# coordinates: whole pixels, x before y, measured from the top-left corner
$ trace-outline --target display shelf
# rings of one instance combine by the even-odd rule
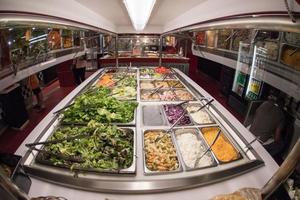
[[[257,168],[263,166],[264,162],[255,150],[247,148],[247,141],[243,138],[242,133],[235,128],[218,109],[214,103],[206,108],[207,112],[211,115],[216,123],[226,134],[231,142],[241,155],[241,159],[227,163],[220,163],[216,166],[197,170],[187,170],[184,167],[181,172],[169,174],[153,175],[145,175],[143,160],[144,160],[143,152],[143,132],[149,130],[156,129],[167,130],[171,124],[160,126],[147,126],[143,124],[143,107],[149,105],[161,106],[168,103],[180,103],[181,101],[168,102],[164,101],[154,102],[144,102],[140,100],[139,69],[137,75],[138,90],[137,91],[137,97],[139,104],[137,111],[136,126],[132,125],[135,129],[136,133],[136,173],[132,175],[125,174],[112,175],[92,173],[77,174],[77,178],[73,178],[73,173],[66,169],[61,169],[39,164],[34,160],[37,153],[28,151],[24,160],[24,167],[28,173],[35,177],[71,187],[80,188],[86,190],[121,193],[147,193],[168,191],[172,191],[206,185],[214,182],[218,182],[236,176],[244,174]],[[199,102],[203,105],[206,101],[202,99],[208,96],[200,92],[191,85],[194,84],[183,75],[179,70],[172,69],[176,72],[176,76],[183,84],[195,97],[194,103]],[[42,141],[47,139],[53,132],[55,126],[59,124],[59,120],[57,116],[52,116],[52,120],[48,124],[47,128],[40,130],[39,136],[36,141]],[[77,94],[83,92],[96,82],[105,73],[106,68],[97,72],[93,79],[90,79],[86,87],[82,88]],[[179,127],[185,129],[190,128],[209,127],[212,125],[201,125],[192,124]],[[183,159],[180,155],[178,158],[181,164]],[[78,95],[75,94],[69,103]],[[172,138],[174,133],[171,132]],[[176,178],[176,182],[172,181]],[[178,147],[175,145],[178,151]]]

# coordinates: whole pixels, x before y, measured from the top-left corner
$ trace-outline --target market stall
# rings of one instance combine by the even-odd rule
[[[99,70],[58,104],[33,131],[20,147],[16,153],[24,156],[24,166],[27,172],[34,177],[29,196],[53,195],[66,197],[70,199],[120,198],[139,199],[142,195],[144,199],[162,198],[167,199],[179,198],[184,199],[197,198],[200,193],[202,198],[207,199],[217,194],[231,192],[242,187],[253,187],[260,188],[266,183],[276,170],[278,166],[258,142],[251,143],[254,138],[250,132],[206,92],[176,68],[146,68],[108,68]],[[69,126],[68,137],[87,126],[94,134],[100,129],[100,133],[116,131],[113,137],[116,141],[125,135],[126,152],[120,152],[124,161],[111,159],[109,164],[99,165],[84,162],[78,165],[66,166],[66,162],[48,153],[46,158],[50,163],[42,162],[41,151],[28,150],[25,144],[56,139],[64,132],[65,126]],[[92,114],[95,121],[93,126],[87,124],[90,116],[79,118],[75,114],[80,115],[79,103],[85,103],[85,109],[102,102],[88,100],[93,89],[106,100],[119,106],[131,103],[130,109],[125,116],[120,118],[110,115],[111,109],[107,107]],[[54,152],[58,144],[44,145],[35,146],[35,148]],[[112,122],[105,128],[101,127],[97,122]],[[63,115],[54,112],[66,106],[70,106],[63,111]],[[160,154],[170,159],[158,162]],[[72,157],[73,160],[83,158],[84,154],[80,153],[78,158]],[[106,193],[87,192],[83,190],[97,191]],[[196,148],[186,148],[192,144]],[[112,124],[118,125],[116,130]],[[89,132],[82,129],[81,133]],[[72,141],[66,141],[72,146]],[[157,152],[161,149],[166,151]],[[109,85],[110,89],[106,90]]]

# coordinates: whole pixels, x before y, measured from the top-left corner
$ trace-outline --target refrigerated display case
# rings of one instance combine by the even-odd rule
[[[278,60],[279,50],[279,46],[280,32],[276,31],[272,31],[259,30],[257,33],[255,40],[256,41],[255,44],[256,46],[265,49],[267,52],[267,59],[274,61],[276,61]]]
[[[84,127],[92,129],[89,135],[85,135],[82,139],[68,140],[67,146],[55,145],[50,145],[37,146],[39,153],[32,149],[27,150],[24,160],[24,166],[26,171],[33,176],[56,183],[86,190],[122,193],[149,193],[175,190],[205,185],[238,176],[263,166],[264,162],[256,151],[252,149],[240,130],[233,126],[228,118],[220,108],[217,102],[204,106],[211,98],[206,92],[196,89],[196,85],[190,79],[177,69],[166,68],[164,71],[149,67],[147,68],[109,68],[101,69],[85,82],[84,86],[77,88],[77,95],[66,101],[67,109],[63,112],[56,114],[51,113],[51,120],[47,119],[47,129],[36,129],[38,137],[34,142],[50,141],[58,136],[65,137],[61,129],[66,127],[72,134]],[[103,107],[111,104],[116,93],[112,92],[115,88],[121,88],[120,84],[126,87],[133,84],[136,88],[136,100],[138,105],[133,123],[121,124],[113,122],[118,130],[124,130],[125,126],[133,131],[134,142],[132,147],[134,159],[129,170],[117,167],[117,165],[102,165],[101,160],[93,161],[94,156],[103,156],[95,152],[90,156],[91,151],[87,152],[83,150],[99,146],[95,141],[91,142],[89,138],[93,138],[97,127],[102,130],[97,123],[103,122],[103,116],[107,119],[115,119],[116,114],[110,115],[108,110]],[[193,152],[188,151],[182,147],[180,135],[190,133],[197,141],[183,140],[187,142],[191,142],[199,147],[199,151]],[[72,151],[74,145],[79,148],[75,158],[68,156],[68,162],[61,160],[61,154]],[[99,135],[98,140],[104,140],[110,144],[119,143],[117,138],[108,140],[104,135]],[[70,159],[85,158],[86,155],[92,161],[88,162],[70,163]],[[169,129],[182,112],[186,115],[174,129]],[[201,155],[210,147],[212,138],[216,138],[216,148],[212,145],[212,151],[206,155]],[[165,156],[171,160],[159,160],[163,157],[159,154],[161,148],[170,150]],[[152,97],[156,95],[157,99],[150,98],[143,99],[143,90],[149,91]],[[109,87],[103,81],[105,77],[111,78],[109,86],[113,89],[105,89],[103,94],[103,86]],[[113,155],[120,153],[126,155],[131,152],[116,151],[111,149],[109,153]],[[158,84],[162,87],[155,92],[153,87],[148,88],[149,84]],[[194,158],[188,161],[183,157],[192,152]],[[100,98],[93,98],[94,94],[105,99],[106,104],[101,104]],[[80,104],[83,110],[90,109],[83,115],[79,114]],[[185,106],[189,107],[189,113],[184,113]],[[156,73],[163,73],[162,76],[152,76]],[[93,122],[86,124],[93,115]],[[220,129],[221,135],[217,138],[216,134]],[[72,116],[76,121],[67,121]],[[111,160],[120,164],[121,160]],[[172,92],[173,97],[168,94],[164,92]],[[78,178],[72,177],[74,172]],[[45,157],[43,150],[48,152]],[[128,102],[121,98],[123,103]],[[54,154],[50,151],[59,151]],[[93,107],[98,108],[92,112]],[[76,132],[76,137],[81,135]],[[87,121],[77,121],[82,119]],[[103,85],[99,86],[100,81]],[[77,118],[74,114],[78,114]],[[28,139],[25,143],[29,143]]]
[[[206,37],[207,47],[213,48],[215,47],[216,39],[216,31],[214,30],[209,30],[211,31],[206,31]]]
[[[64,29],[63,31],[62,29],[62,44],[63,48],[69,48],[73,46],[73,35],[71,30]]]
[[[220,29],[222,30],[218,30],[218,31],[217,48],[229,50],[231,49],[231,44],[232,30],[230,29]]]
[[[201,32],[196,32],[196,45],[201,45],[205,46],[206,44],[206,40],[205,31],[199,31]]]
[[[52,50],[61,49],[61,37],[60,30],[58,29],[53,29],[49,31],[48,36],[48,45],[51,51]]]
[[[232,50],[237,51],[239,51],[240,46],[240,42],[246,43],[250,44],[251,40],[251,30],[249,29],[234,29],[233,31],[233,35]]]

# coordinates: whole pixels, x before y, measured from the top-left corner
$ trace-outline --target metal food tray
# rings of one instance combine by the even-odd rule
[[[212,105],[206,108],[217,124],[207,125],[198,125],[179,127],[173,129],[196,129],[200,132],[199,128],[204,127],[219,126],[230,141],[232,145],[238,149],[242,156],[239,160],[235,160],[230,163],[219,163],[214,154],[210,152],[218,164],[217,166],[203,169],[192,170],[186,168],[181,157],[180,151],[177,146],[174,132],[170,132],[173,143],[176,149],[176,154],[179,165],[178,171],[164,172],[156,173],[152,171],[146,174],[145,156],[143,134],[145,130],[165,130],[169,128],[168,124],[164,125],[150,126],[143,124],[142,119],[136,119],[136,125],[134,141],[134,155],[143,156],[138,158],[134,157],[133,166],[135,172],[124,173],[122,172],[99,172],[95,173],[91,172],[81,173],[74,180],[74,173],[71,173],[68,169],[40,164],[35,162],[35,158],[38,153],[28,150],[24,157],[24,168],[26,172],[33,176],[56,184],[79,189],[109,193],[126,193],[139,194],[163,192],[167,192],[203,186],[213,183],[219,182],[247,173],[264,165],[264,162],[255,150],[251,148],[244,150],[248,143],[242,134],[240,129],[230,122],[227,114],[222,112],[217,105]],[[181,72],[177,70],[172,70],[176,75],[176,77],[197,100],[189,103],[199,103],[203,105],[206,101],[202,100],[206,93],[201,93],[202,90],[198,90],[197,85]],[[142,117],[144,113],[142,109],[147,106],[159,106],[170,103],[181,103],[181,101],[174,102],[166,101],[140,101],[140,72],[138,67],[136,74],[138,88],[137,95],[137,101],[140,103],[137,109],[138,117]],[[46,126],[42,126],[38,131],[39,135],[35,141],[45,141],[53,131],[58,122],[57,115],[53,115]],[[77,89],[78,95],[91,86],[101,76],[105,73],[108,68],[99,70],[95,76],[81,88],[83,89]],[[198,138],[202,138],[205,144],[208,145],[200,133]],[[70,99],[63,101],[69,103],[74,97]],[[116,72],[119,68],[111,68]],[[136,135],[137,131],[143,135]]]
[[[161,74],[162,75],[162,77],[156,78],[158,77],[150,76],[151,75],[147,74],[148,75],[151,77],[144,77],[141,72],[140,72],[140,76],[139,78],[141,79],[150,80],[148,79],[158,80],[162,80],[164,76],[164,74]],[[173,77],[168,77],[164,80],[176,80],[178,79],[176,73],[173,72],[175,71],[171,71],[171,73]],[[156,73],[155,71],[154,70],[156,67],[147,67],[147,69],[149,69],[153,70],[153,72]],[[141,70],[139,71],[143,70],[141,69],[145,69],[145,67],[139,69]],[[156,74],[159,74],[161,73],[158,73]]]
[[[166,80],[162,81],[163,80],[154,80],[153,83],[155,87],[156,88],[161,87],[161,89],[169,89],[170,87]],[[158,85],[159,81],[161,83],[165,83],[165,85]]]
[[[159,96],[163,94],[165,92],[166,92],[170,91],[174,94],[175,98],[174,100],[162,100],[160,96],[160,102],[169,102],[180,101],[175,93],[173,89],[162,89],[158,92]]]
[[[113,122],[112,124],[119,126],[126,126],[135,125],[136,124],[137,112],[137,106],[134,111],[134,116],[133,120],[127,123],[125,123]]]
[[[165,113],[160,105],[145,105],[142,107],[143,113],[143,126],[166,126],[168,125],[168,121],[166,118]],[[155,119],[158,119],[158,122],[163,122],[160,124],[152,123],[150,122],[154,122]],[[161,116],[161,118],[158,118],[158,116]],[[159,115],[156,114],[159,113]],[[149,122],[151,123],[148,123]]]
[[[282,43],[281,46],[280,56],[279,54],[278,56],[281,64],[282,64],[290,68],[293,68],[289,70],[294,70],[294,69],[298,71],[300,71],[300,68],[295,66],[290,65],[285,63],[282,57],[283,50],[287,47],[291,47],[296,49],[294,50],[298,49],[296,48],[300,48],[295,45],[286,43]],[[295,54],[297,52],[296,50]],[[299,49],[297,50],[300,51]]]
[[[211,125],[217,125],[215,120],[213,119],[211,115],[207,110],[206,108],[202,108],[204,109],[200,110],[205,112],[209,115],[211,122],[212,123],[201,123],[201,124],[196,122],[191,115],[189,111],[187,111],[187,113],[189,116],[192,122],[196,125],[204,125],[202,126]],[[186,104],[185,107],[186,111],[188,107],[191,106],[199,107],[199,108],[204,105],[200,103],[188,103],[190,104]]]
[[[166,121],[167,121],[169,126],[173,125],[172,124],[168,119],[168,115],[166,111],[165,106],[174,106],[177,104],[166,104],[161,106],[163,111],[165,115]],[[190,116],[189,116],[187,112],[185,115],[186,116],[190,119],[190,123],[188,124],[180,125],[179,122],[177,123],[175,127],[179,127],[190,126],[194,125],[193,121],[192,121]],[[180,107],[184,110],[186,109],[181,106]]]
[[[178,87],[178,85],[172,89],[185,89],[186,87],[180,80],[176,80],[172,79],[173,80],[168,79],[164,80],[167,81],[168,84],[171,89],[172,87],[169,83],[169,81],[181,82],[179,83],[183,86],[182,87]]]
[[[149,80],[140,80],[140,89],[143,90],[154,90],[155,89],[155,85],[154,85],[153,81]],[[141,85],[143,83],[151,83],[153,86],[153,88],[142,88]]]
[[[218,163],[216,157],[212,154],[213,153],[209,151],[205,154],[208,155],[212,160],[212,164],[207,166],[192,168],[186,165],[183,158],[182,153],[178,144],[176,135],[180,135],[182,134],[189,133],[194,134],[197,138],[197,140],[202,144],[200,145],[204,147],[204,151],[206,151],[208,148],[209,147],[202,137],[201,137],[198,129],[196,128],[182,128],[178,129],[174,129],[175,140],[176,146],[181,157],[182,162],[186,171],[190,171],[197,170],[201,169],[214,167],[218,165]],[[198,156],[202,155],[202,153],[199,155]]]
[[[106,67],[105,69],[105,73],[109,73],[107,72],[111,73],[126,72],[127,72],[128,69],[128,72],[137,73],[137,68],[135,67],[117,67],[119,68],[113,67]]]
[[[135,96],[131,98],[119,97],[113,97],[120,101],[133,101],[137,100],[137,93]]]
[[[186,101],[179,98],[179,96],[174,92],[177,91],[182,90],[188,92],[186,93],[190,93],[192,97],[192,99],[188,101],[195,101],[196,99],[196,98],[191,91],[190,92],[187,88],[181,89],[176,89],[178,88],[172,90],[174,93],[176,97],[179,101]]]
[[[166,131],[162,129],[146,129],[148,130],[143,130],[142,144],[143,146],[143,156],[144,174],[147,175],[159,175],[175,173],[182,172],[183,170],[182,165],[180,160],[179,155],[177,151],[176,145],[174,141],[175,140],[173,134],[171,133],[166,133]],[[166,134],[170,134],[173,145],[175,149],[178,163],[178,168],[176,170],[168,171],[153,171],[147,168],[146,161],[146,157],[144,137],[145,133],[149,132],[150,131],[157,131],[155,132],[161,131],[165,133]]]
[[[137,112],[137,108],[135,108],[134,113],[133,120],[127,123],[117,122],[112,122],[109,124],[114,124],[120,126],[128,126],[135,125],[136,123]],[[61,124],[64,125],[72,125],[85,126],[89,123],[87,122],[64,122],[62,121],[63,115],[63,113],[61,113],[58,118],[59,118]],[[100,123],[109,123],[107,122],[97,122]]]
[[[229,140],[230,136],[229,138],[226,132],[222,127],[218,126],[211,126],[209,127],[204,127],[198,128],[201,134],[199,134],[203,139],[208,146],[210,145],[207,142],[207,141],[204,136],[202,130],[204,128],[218,128],[222,130],[220,131],[224,134],[223,135],[236,151],[238,155],[238,158],[233,160],[227,161],[226,162],[224,161],[219,160],[218,158],[213,151],[212,149],[211,152],[215,157],[217,161],[221,164],[225,164],[237,161],[243,158],[243,157],[238,149],[232,141],[230,138]]]
[[[127,131],[131,131],[133,135],[133,150],[132,163],[130,167],[125,169],[115,170],[104,169],[88,168],[82,168],[74,167],[73,169],[74,171],[83,172],[93,172],[97,173],[114,174],[135,174],[136,170],[136,137],[135,130],[134,128],[126,127],[120,127],[119,129],[125,130]],[[65,169],[70,169],[70,166],[60,164],[56,165],[52,162],[48,160],[43,159],[43,156],[41,152],[38,152],[35,159],[36,163],[37,163],[49,166],[54,167]],[[59,124],[58,126],[56,126],[51,134],[48,138],[49,139],[54,132],[59,128]],[[43,146],[41,149],[42,149],[45,147]]]
[[[190,100],[188,101],[196,101],[196,99],[194,95],[188,90],[184,89],[173,89],[164,88],[160,89],[157,93],[159,95],[166,91],[170,91],[174,93],[175,99],[173,100],[168,101],[166,100],[161,100],[161,98],[158,100],[145,100],[140,97],[140,101],[143,102],[169,102],[182,101],[186,101],[184,100],[179,99],[175,92],[173,91],[180,90],[185,90],[191,94],[193,98]],[[140,95],[141,97],[144,92],[151,92],[155,90],[153,89],[140,89],[140,94],[142,95]]]
[[[164,77],[164,76],[157,78],[152,76],[147,78],[142,76],[142,75],[139,76],[140,80],[146,80],[144,81],[151,80],[155,80],[159,81],[164,80],[163,79]],[[174,74],[173,73],[173,77],[168,77],[164,79],[165,80],[178,80],[177,76]]]

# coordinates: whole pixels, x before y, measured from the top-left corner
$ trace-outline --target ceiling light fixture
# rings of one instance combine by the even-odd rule
[[[140,31],[144,29],[148,21],[154,6],[156,0],[123,0],[124,3],[130,17],[132,23],[136,31]]]

